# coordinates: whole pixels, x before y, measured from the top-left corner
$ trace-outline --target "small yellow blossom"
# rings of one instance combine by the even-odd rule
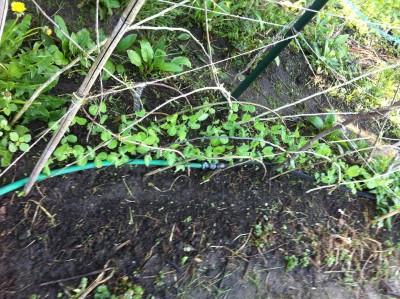
[[[26,7],[24,3],[20,2],[15,2],[15,1],[11,3],[11,8],[13,12],[21,14],[26,10]]]
[[[48,27],[45,31],[45,34],[49,36],[52,34],[52,30],[49,28]]]
[[[230,7],[231,3],[232,2],[227,1],[226,3],[225,1],[225,5],[228,7]]]

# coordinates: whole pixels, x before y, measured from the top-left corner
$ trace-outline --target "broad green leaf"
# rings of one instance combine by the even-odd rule
[[[346,172],[345,173],[351,177],[355,177],[359,175],[361,170],[359,166],[358,165],[354,165],[350,167],[346,170]]]
[[[19,63],[16,61],[12,61],[8,66],[8,72],[10,76],[15,78],[18,79],[22,77],[24,69],[20,67]]]
[[[0,149],[1,162],[1,166],[4,167],[6,167],[10,165],[12,157],[12,154],[7,150],[6,149],[2,150]]]
[[[177,134],[177,130],[175,126],[170,127],[167,131],[168,135],[173,136],[175,136]]]
[[[86,158],[79,158],[76,162],[78,166],[83,166],[87,164],[88,163],[88,159]]]
[[[151,155],[145,155],[144,159],[146,166],[149,166],[152,159]]]
[[[182,65],[186,66],[190,68],[191,67],[191,63],[188,58],[180,56],[178,57],[176,57],[171,60],[172,65],[173,64],[180,65],[180,66]]]
[[[108,115],[107,114],[103,114],[100,119],[99,123],[102,124],[104,124],[107,119],[108,119]]]
[[[9,152],[13,153],[17,151],[17,148],[14,143],[10,143],[8,147]]]
[[[95,44],[93,40],[91,39],[89,30],[85,28],[76,33],[76,41],[81,47],[85,49],[89,49],[96,45]]]
[[[336,120],[335,114],[333,113],[331,114],[329,114],[325,116],[325,129],[330,128],[333,126]]]
[[[229,142],[229,137],[227,136],[220,136],[220,140],[221,144],[228,144]]]
[[[139,146],[138,148],[137,146],[137,152],[141,154],[144,154],[150,151],[151,150],[147,147],[143,146]]]
[[[100,103],[99,108],[101,113],[105,113],[107,112],[107,108],[105,103],[104,101]]]
[[[15,132],[11,132],[9,135],[11,141],[15,142],[18,141],[19,137],[19,135]]]
[[[179,132],[179,140],[181,141],[185,140],[187,133],[185,129],[181,129]]]
[[[76,44],[80,45],[79,44],[77,40],[77,37],[75,33],[71,33],[70,38],[73,40],[68,40],[68,48],[70,52],[74,56],[80,53],[80,51],[77,47]],[[72,42],[73,41],[75,42]]]
[[[94,116],[96,115],[99,108],[97,105],[91,105],[89,108],[89,113]]]
[[[321,178],[321,182],[322,182],[326,184],[331,184],[335,183],[337,178],[335,178],[337,177],[333,175],[330,175],[326,176],[322,176]]]
[[[74,135],[70,135],[66,136],[66,138],[68,142],[73,143],[77,142],[77,137]]]
[[[107,153],[105,152],[99,152],[101,153],[97,154],[96,158],[100,159],[101,160],[106,160],[107,158]]]
[[[249,113],[245,113],[242,117],[242,121],[245,122],[249,121],[251,119],[251,115]]]
[[[24,152],[28,152],[29,150],[29,144],[25,143],[21,143],[19,146],[19,149]]]
[[[200,115],[198,119],[198,121],[203,121],[208,118],[209,114],[205,113],[201,115]]]
[[[109,132],[105,131],[104,130],[101,134],[101,140],[105,141],[109,141],[107,140],[111,139],[111,134]]]
[[[324,123],[322,119],[320,117],[316,116],[311,116],[313,117],[309,117],[308,120],[311,124],[319,130],[322,130],[324,127]]]
[[[132,50],[128,50],[127,53],[131,63],[135,65],[135,66],[142,67],[142,60],[139,54],[136,52]]]
[[[155,52],[154,57],[154,62],[153,64],[155,68],[160,68],[160,67],[164,62],[167,55],[163,50],[159,49],[158,48]]]
[[[118,145],[118,141],[115,139],[111,140],[109,143],[108,141],[107,147],[110,149],[115,149]]]
[[[148,41],[146,40],[142,40],[138,43],[140,43],[141,49],[141,55],[144,62],[148,62],[147,63],[152,61],[154,57],[154,52],[152,47]]]
[[[49,71],[49,67],[53,62],[53,58],[52,56],[48,56],[46,57],[41,57],[40,61],[38,61],[36,65],[38,69],[38,73],[48,73]]]
[[[190,128],[194,130],[200,129],[201,125],[200,127],[200,124],[196,123],[192,123],[188,125],[190,126]]]
[[[213,139],[211,139],[210,142],[211,145],[215,147],[216,146],[220,145],[221,143],[219,139],[217,138]],[[217,135],[216,137],[218,137]]]
[[[27,134],[23,136],[23,141],[26,142],[30,142],[31,140],[31,135]]]
[[[134,135],[135,139],[134,137],[135,140],[134,141],[140,142],[144,141],[147,137],[147,135],[143,132],[139,132],[138,134]]]
[[[68,155],[69,145],[67,144],[63,144],[55,150],[54,155],[57,159],[58,161],[62,161],[66,159],[67,158],[69,154]]]
[[[137,37],[137,34],[130,34],[126,36],[117,44],[115,51],[120,52],[126,51],[135,41]]]
[[[262,151],[266,158],[270,159],[271,161],[274,157],[273,151],[273,147],[269,146],[267,146],[262,150],[264,151]]]
[[[63,53],[59,51],[56,51],[52,54],[53,58],[53,59],[56,65],[60,66],[64,66],[64,65],[68,64],[69,60],[64,57]]]
[[[142,142],[145,144],[149,145],[153,145],[157,143],[159,141],[157,137],[153,135],[148,137]]]
[[[179,41],[180,40],[188,40],[192,37],[190,35],[186,33],[183,33],[181,34],[177,37]]]
[[[254,105],[243,105],[242,104],[241,109],[246,112],[254,113],[256,109]]]
[[[57,37],[62,41],[68,41],[68,39],[65,35],[65,34],[69,35],[69,34],[68,30],[64,21],[61,16],[56,15],[54,18],[54,19],[56,23],[59,27],[55,26],[54,29],[55,32]],[[61,32],[64,31],[64,33]]]
[[[327,156],[331,156],[332,152],[330,148],[327,144],[323,143],[319,144],[317,148],[315,150],[316,153],[322,155]]]
[[[87,121],[86,119],[79,117],[76,116],[74,119],[76,122],[77,123],[80,125],[85,125]]]
[[[213,151],[214,155],[219,155],[223,153],[225,151],[226,147],[224,146],[218,146],[214,148]]]
[[[340,45],[346,42],[349,37],[349,35],[347,34],[343,35],[341,35],[335,39],[334,44],[336,45]]]
[[[370,180],[366,182],[366,186],[370,189],[373,189],[379,186],[379,179],[372,179],[374,180]]]
[[[174,152],[165,152],[163,153],[164,159],[165,157],[167,161],[169,166],[171,166],[175,164],[176,160],[176,153]]]
[[[84,147],[80,145],[75,145],[73,148],[73,152],[76,157],[80,155],[83,155],[85,151]]]
[[[175,64],[164,62],[159,67],[160,70],[163,71],[171,72],[176,73],[181,72],[183,70],[181,66]]]
[[[122,64],[118,64],[116,67],[116,69],[117,73],[121,75],[122,74],[125,72],[125,68]]]
[[[105,80],[109,79],[114,73],[116,69],[115,65],[114,64],[111,60],[108,60],[104,66],[104,69],[102,73],[102,79]],[[106,70],[108,71],[105,71]]]
[[[103,164],[102,160],[97,157],[96,157],[94,161],[94,165],[98,168],[101,168]]]

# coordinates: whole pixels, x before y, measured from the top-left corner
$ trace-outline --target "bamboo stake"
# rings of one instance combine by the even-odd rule
[[[2,36],[4,28],[7,15],[8,1],[9,0],[2,0],[0,4],[0,42],[2,37]]]
[[[86,102],[86,98],[102,70],[105,64],[113,52],[115,48],[129,27],[134,21],[138,13],[146,0],[132,0],[125,9],[117,24],[102,50],[92,65],[88,73],[80,87],[76,93],[74,93],[75,100],[71,105],[65,117],[54,135],[46,147],[30,176],[29,180],[25,186],[24,190],[25,194],[29,193],[41,171],[68,129],[73,119],[82,105]]]

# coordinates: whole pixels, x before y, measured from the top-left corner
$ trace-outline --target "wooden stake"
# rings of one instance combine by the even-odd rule
[[[7,15],[8,1],[9,0],[2,0],[0,4],[0,42],[2,37],[2,36],[4,28]]]

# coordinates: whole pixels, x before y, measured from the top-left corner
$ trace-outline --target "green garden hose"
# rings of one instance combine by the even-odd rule
[[[89,169],[96,168],[95,163],[89,163],[82,166],[73,166],[55,170],[51,171],[49,175],[41,174],[37,178],[36,182],[40,181],[49,177],[57,176],[75,172]],[[25,178],[20,180],[19,180],[10,184],[0,187],[0,195],[3,195],[7,193],[15,190],[24,186],[27,182],[29,178]],[[204,163],[193,163],[186,165],[186,167],[193,168],[198,168],[205,169],[209,168],[212,169],[216,164]],[[148,164],[151,166],[169,166],[168,162],[164,160],[153,160]],[[146,165],[146,162],[142,159],[134,159],[129,161],[125,164],[134,165]],[[104,161],[102,167],[109,166],[114,166],[115,163]]]
[[[55,170],[51,171],[49,175],[42,174],[37,178],[36,182],[43,180],[47,178],[90,169],[97,168],[93,163],[89,163],[83,166],[73,166]],[[229,165],[226,163],[218,163],[199,162],[195,163],[191,163],[184,166],[190,168],[217,170],[225,168]],[[0,188],[0,195],[3,195],[7,193],[15,190],[24,186],[28,180],[28,177],[4,186]],[[299,177],[311,181],[315,181],[314,177],[296,170],[293,170],[289,173]],[[164,160],[153,160],[147,165],[152,166],[169,166],[168,162]],[[132,159],[125,164],[132,165],[146,165],[146,162],[142,159]],[[368,198],[376,199],[376,195],[368,192],[357,191],[357,195]],[[339,189],[346,192],[351,192],[351,189],[344,186],[338,186],[338,190]],[[114,166],[114,163],[110,162],[104,161],[102,167],[109,166]],[[264,162],[265,167],[271,167],[277,165],[269,162]],[[260,163],[250,162],[245,163],[239,163],[242,165],[257,165]]]

